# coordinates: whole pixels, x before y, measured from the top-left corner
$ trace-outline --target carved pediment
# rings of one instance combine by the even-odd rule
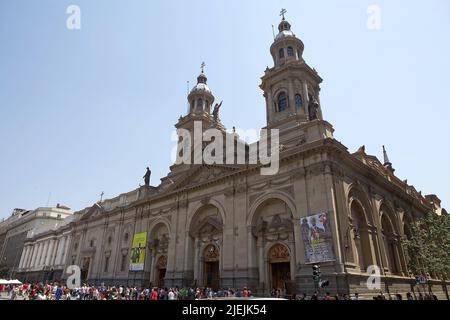
[[[92,219],[98,216],[103,214],[105,211],[103,207],[100,204],[96,203],[85,213],[84,214],[80,220],[85,220]]]
[[[275,235],[283,233],[289,233],[293,231],[293,223],[289,218],[284,218],[278,214],[276,214],[267,221],[262,218],[259,219],[257,223],[255,228],[253,228],[253,234],[258,235],[264,235],[262,234],[268,235],[273,234]]]
[[[174,183],[173,189],[175,190],[196,185],[199,185],[203,183],[206,183],[239,170],[239,169],[231,166],[223,165],[199,165],[199,167],[189,172],[181,178],[180,176],[179,181]]]

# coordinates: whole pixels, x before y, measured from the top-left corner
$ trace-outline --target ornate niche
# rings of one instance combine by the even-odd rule
[[[154,253],[163,254],[167,254],[169,245],[170,238],[168,229],[167,228],[164,224],[158,224],[154,229],[152,233],[151,234],[151,239],[149,243],[149,247],[153,250]]]
[[[274,242],[272,241],[288,240],[293,233],[293,224],[292,220],[285,216],[281,214],[276,214],[267,218],[263,217],[260,217],[254,230],[254,236],[262,237],[265,241]]]
[[[274,244],[276,245],[272,246],[269,252],[268,258],[270,263],[290,262],[290,254],[288,249],[285,245],[281,244]]]
[[[161,255],[163,256],[160,256],[158,260],[156,265],[158,269],[166,269],[167,265],[167,256],[165,255]]]
[[[219,243],[222,238],[223,229],[223,225],[221,217],[218,212],[217,208],[211,205],[207,205],[198,211],[191,223],[190,232],[191,237],[198,240],[203,243],[212,242]]]
[[[203,260],[206,262],[214,262],[219,260],[220,252],[219,254],[219,250],[216,245],[210,244],[206,246],[203,253]]]

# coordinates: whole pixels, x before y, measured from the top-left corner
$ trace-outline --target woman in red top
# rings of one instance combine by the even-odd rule
[[[158,293],[156,288],[154,288],[151,294],[151,300],[158,300]]]

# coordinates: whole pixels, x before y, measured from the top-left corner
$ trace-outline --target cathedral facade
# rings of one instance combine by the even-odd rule
[[[260,86],[266,101],[267,129],[279,129],[279,171],[274,175],[261,175],[259,164],[175,164],[157,187],[145,186],[112,199],[105,200],[76,213],[71,222],[64,226],[64,263],[58,262],[63,281],[69,275],[62,271],[73,265],[80,265],[83,282],[94,283],[152,286],[204,286],[216,288],[237,288],[248,287],[255,293],[266,295],[274,288],[282,288],[288,293],[310,293],[318,288],[312,276],[312,265],[320,265],[321,279],[330,281],[325,291],[343,293],[356,292],[373,296],[381,291],[393,293],[416,292],[414,276],[409,273],[407,255],[401,243],[402,238],[410,236],[410,225],[428,212],[445,213],[436,195],[424,196],[406,182],[397,178],[385,151],[383,162],[365,152],[364,147],[351,154],[343,144],[333,138],[333,126],[323,118],[319,94],[322,78],[303,59],[304,44],[295,36],[288,21],[283,18],[278,28],[279,32],[270,48],[275,66],[266,69]],[[193,132],[195,122],[200,122],[204,128],[214,128],[228,135],[218,116],[218,105],[212,110],[215,99],[202,70],[197,83],[188,96],[189,112],[178,120],[175,128]],[[33,277],[33,271],[53,266],[33,266],[33,248],[42,241],[55,241],[53,246],[58,253],[59,230],[41,236],[35,235],[27,240],[18,273],[24,279]],[[447,283],[430,274],[428,284],[437,295],[445,296]],[[366,281],[374,271],[379,270],[382,288],[372,292]],[[142,243],[135,243],[136,235],[142,235]],[[242,144],[248,155],[248,145]]]

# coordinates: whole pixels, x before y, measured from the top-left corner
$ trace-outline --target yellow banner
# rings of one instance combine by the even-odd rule
[[[131,251],[130,264],[130,271],[144,271],[145,252],[147,237],[147,232],[141,232],[143,233],[139,233],[135,234],[133,239]]]

